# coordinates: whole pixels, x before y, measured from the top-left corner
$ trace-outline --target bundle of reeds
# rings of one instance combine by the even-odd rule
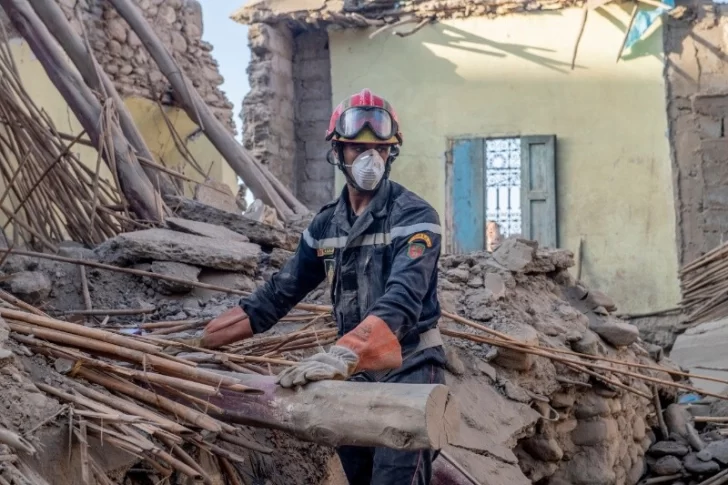
[[[682,268],[680,275],[682,295],[682,300],[680,304],[684,314],[683,320],[686,327],[693,326],[705,322],[722,318],[728,316],[728,242],[716,248]]]

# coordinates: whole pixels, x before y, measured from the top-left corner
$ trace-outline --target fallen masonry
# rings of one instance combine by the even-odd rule
[[[728,416],[728,404],[717,395],[689,404],[678,404],[678,396],[694,390],[688,375],[639,337],[636,328],[613,315],[618,305],[602,293],[591,291],[569,273],[574,257],[566,250],[539,248],[535,242],[509,238],[494,252],[442,256],[440,266],[441,329],[446,339],[448,387],[401,395],[396,405],[427,414],[409,413],[409,422],[375,406],[390,392],[383,388],[350,389],[346,383],[324,383],[296,393],[274,389],[269,376],[337,339],[325,283],[269,333],[215,352],[194,346],[205,323],[231,306],[277,271],[295,248],[296,231],[269,226],[204,205],[204,217],[188,217],[199,202],[179,202],[182,209],[161,228],[121,234],[92,249],[65,242],[56,256],[12,251],[2,267],[0,350],[0,476],[9,483],[58,484],[142,484],[167,479],[172,484],[215,483],[222,475],[231,483],[338,484],[343,478],[331,446],[351,439],[390,440],[393,446],[413,446],[414,441],[397,439],[398,428],[444,447],[435,464],[435,483],[540,484],[611,484],[664,483],[703,483],[708,477],[728,475],[728,444],[715,417]],[[274,400],[301,400],[289,408],[321,428],[308,427],[270,411]],[[351,430],[344,430],[333,410],[361,406]],[[386,437],[376,426],[395,431]],[[451,399],[460,418],[452,417]]]

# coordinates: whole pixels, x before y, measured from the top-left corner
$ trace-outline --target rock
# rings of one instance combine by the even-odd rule
[[[151,272],[162,275],[167,276],[184,279],[193,282],[197,282],[201,270],[197,267],[182,263],[167,261],[154,261],[151,266]],[[156,283],[158,290],[164,294],[182,294],[187,293],[195,288],[193,285],[159,279]]]
[[[550,395],[550,403],[552,407],[560,409],[564,409],[569,408],[573,406],[575,402],[575,397],[573,394],[564,392],[558,392]]]
[[[633,435],[633,439],[638,442],[645,438],[646,434],[646,426],[643,418],[639,415],[635,415],[632,425]]]
[[[445,347],[446,359],[446,369],[453,374],[457,376],[462,376],[465,372],[465,366],[459,356],[456,349],[449,345]]]
[[[543,461],[552,462],[559,462],[563,457],[563,451],[556,440],[552,438],[540,437],[532,437],[524,441],[524,449],[533,456]]]
[[[724,440],[715,441],[708,443],[704,451],[708,451],[712,455],[713,459],[720,463],[724,465],[728,465],[728,439],[722,439]]]
[[[690,415],[684,406],[674,403],[668,406],[664,414],[665,422],[670,433],[674,433],[685,439],[688,439],[688,433],[687,428],[690,423],[691,419]]]
[[[605,417],[610,414],[610,410],[608,400],[593,393],[588,393],[581,396],[575,408],[574,413],[575,417],[580,420],[583,420],[598,416]]]
[[[652,445],[647,451],[648,455],[656,457],[671,456],[682,457],[688,454],[690,450],[686,445],[672,441],[661,441]]]
[[[125,23],[122,19],[117,18],[112,20],[108,21],[106,27],[106,32],[110,38],[115,40],[122,44],[126,42],[127,38],[127,29]]]
[[[682,463],[680,459],[674,456],[665,456],[658,459],[651,467],[652,472],[657,475],[661,476],[672,475],[677,473],[682,470]]]
[[[528,403],[532,401],[531,397],[527,391],[523,388],[515,384],[509,380],[504,380],[503,386],[505,395],[512,400],[523,403]]]
[[[229,271],[239,271],[249,274],[255,274],[261,247],[255,244],[242,242],[232,242],[156,228],[122,234],[106,241],[94,250],[103,262],[118,265],[127,265],[146,260],[173,261]]]
[[[702,461],[710,461],[714,458],[713,457],[712,453],[708,450],[704,449],[696,453],[697,457]]]
[[[472,288],[482,288],[484,284],[483,279],[481,276],[476,275],[474,276],[473,276],[468,280],[467,285]]]
[[[529,245],[526,240],[515,238],[509,238],[504,241],[493,254],[493,257],[497,263],[511,271],[516,272],[523,270],[534,258],[536,250],[533,246]]]
[[[600,339],[598,335],[591,331],[587,331],[582,338],[578,340],[571,343],[571,346],[574,351],[590,355],[598,355],[599,351]]]
[[[281,269],[292,257],[294,253],[286,250],[278,248],[274,248],[270,255],[270,262],[271,266],[277,269]]]
[[[577,426],[571,434],[572,441],[577,445],[589,446],[593,446],[615,438],[619,433],[617,424],[614,419],[604,418],[599,418],[588,421],[579,421]]]
[[[34,271],[22,271],[12,275],[9,281],[10,291],[11,293],[24,301],[31,304],[37,304],[49,296],[51,289],[51,283],[48,277],[45,273]]]
[[[196,235],[225,240],[241,242],[249,242],[249,238],[242,234],[232,231],[228,228],[213,224],[174,217],[169,217],[164,220],[172,229],[185,232]]]
[[[533,363],[533,355],[509,349],[501,348],[494,362],[502,367],[522,371],[526,371],[530,369]],[[538,333],[533,327],[522,325],[511,331],[505,332],[509,335],[519,341],[529,345],[538,345],[539,341],[539,337]]]
[[[689,453],[683,460],[683,464],[686,470],[692,473],[699,474],[711,474],[720,471],[720,465],[714,461],[703,461],[698,457],[697,453]]]
[[[466,269],[458,268],[454,268],[446,271],[445,276],[449,281],[456,283],[467,283],[470,277],[470,272]]]
[[[643,458],[639,457],[633,464],[628,473],[627,480],[627,485],[636,485],[645,473],[646,464]]]
[[[497,301],[505,297],[506,291],[506,287],[503,278],[500,274],[494,273],[488,273],[485,275],[484,284],[485,288],[491,293],[493,299]]]
[[[611,313],[617,311],[617,307],[613,300],[601,291],[597,290],[590,290],[586,300],[592,309],[598,307],[603,307],[607,311]]]
[[[9,336],[10,328],[2,317],[0,317],[0,345],[2,345],[7,340]]]
[[[639,339],[639,330],[636,326],[615,319],[607,318],[600,318],[595,316],[595,318],[590,318],[590,329],[596,333],[607,342],[616,347],[621,347],[630,345]]]
[[[14,359],[14,353],[11,351],[7,349],[3,348],[0,347],[0,368],[6,367],[5,366],[13,363]]]

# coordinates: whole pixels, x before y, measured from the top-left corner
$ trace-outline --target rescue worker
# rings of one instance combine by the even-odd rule
[[[323,281],[327,278],[340,338],[328,351],[317,354],[280,373],[276,381],[283,387],[301,386],[311,381],[337,379],[368,382],[419,383],[444,383],[445,355],[440,334],[436,327],[440,313],[437,292],[437,270],[441,245],[441,231],[438,214],[428,203],[389,178],[391,166],[398,154],[402,139],[396,112],[386,100],[365,89],[341,103],[332,113],[326,139],[333,143],[327,159],[344,172],[346,184],[339,198],[322,208],[304,232],[294,256],[267,283],[235,307],[209,323],[203,336],[203,345],[213,349],[267,331]],[[426,485],[431,481],[434,450],[400,451],[391,449],[342,446],[337,450],[350,485]]]

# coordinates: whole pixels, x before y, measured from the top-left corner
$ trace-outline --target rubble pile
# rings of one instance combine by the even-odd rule
[[[444,451],[466,471],[486,483],[605,484],[635,484],[647,474],[655,474],[655,450],[660,425],[653,392],[657,391],[666,410],[676,399],[676,386],[688,387],[673,364],[663,356],[661,349],[642,342],[635,327],[613,316],[618,306],[601,292],[589,290],[568,273],[574,259],[570,251],[539,248],[533,241],[506,239],[495,252],[442,256],[440,267],[440,298],[445,315],[439,324],[446,338],[448,384],[458,400],[462,420],[460,436]],[[168,341],[199,336],[204,323],[236,303],[241,294],[255,289],[283,265],[295,247],[296,231],[268,226],[239,215],[214,209],[188,200],[164,227],[122,234],[92,249],[63,243],[55,261],[11,254],[3,266],[3,288],[55,317],[145,338],[162,337]],[[279,432],[249,429],[257,441],[276,450],[268,455],[249,450],[247,469],[276,483],[336,483],[336,460],[331,449],[300,442]],[[329,322],[321,335],[312,337],[308,328],[318,316],[299,311],[273,329],[272,333],[226,350],[232,356],[260,355],[291,362],[335,340]],[[193,359],[203,368],[246,369],[261,373],[275,372],[281,367],[230,362],[178,350],[171,353],[178,358]],[[321,309],[328,303],[324,283],[307,298],[312,308]],[[52,358],[29,356],[45,372],[62,378]],[[102,265],[80,270],[79,262]],[[124,274],[103,265],[124,267]],[[63,419],[46,425],[63,427]]]
[[[477,477],[500,477],[488,483],[610,484],[636,484],[647,471],[645,452],[654,444],[655,434],[649,430],[657,425],[651,383],[617,373],[629,367],[607,361],[597,363],[614,371],[598,373],[642,395],[619,388],[558,362],[533,355],[466,340],[449,338],[447,343],[466,365],[461,377],[454,379],[457,398],[467,401],[461,409],[467,430],[463,435],[464,442],[455,444],[453,454]],[[675,369],[658,348],[641,342],[637,328],[612,316],[617,305],[601,292],[591,291],[572,277],[568,270],[574,263],[570,251],[542,249],[530,241],[507,239],[495,252],[444,256],[441,261],[440,299],[445,311],[460,315],[528,344],[574,352],[618,362],[665,366],[665,371]],[[671,383],[670,373],[653,370],[630,369],[635,372]],[[481,333],[471,328],[443,321],[441,327],[446,335],[453,329],[473,333]],[[668,402],[673,401],[677,392],[669,386],[658,386],[661,398]],[[501,439],[497,446],[482,446],[485,432]],[[466,390],[459,381],[484,389],[493,386],[486,395],[476,396],[480,391]],[[563,356],[588,364],[588,359],[571,355]],[[488,422],[492,429],[484,430],[482,424]]]

